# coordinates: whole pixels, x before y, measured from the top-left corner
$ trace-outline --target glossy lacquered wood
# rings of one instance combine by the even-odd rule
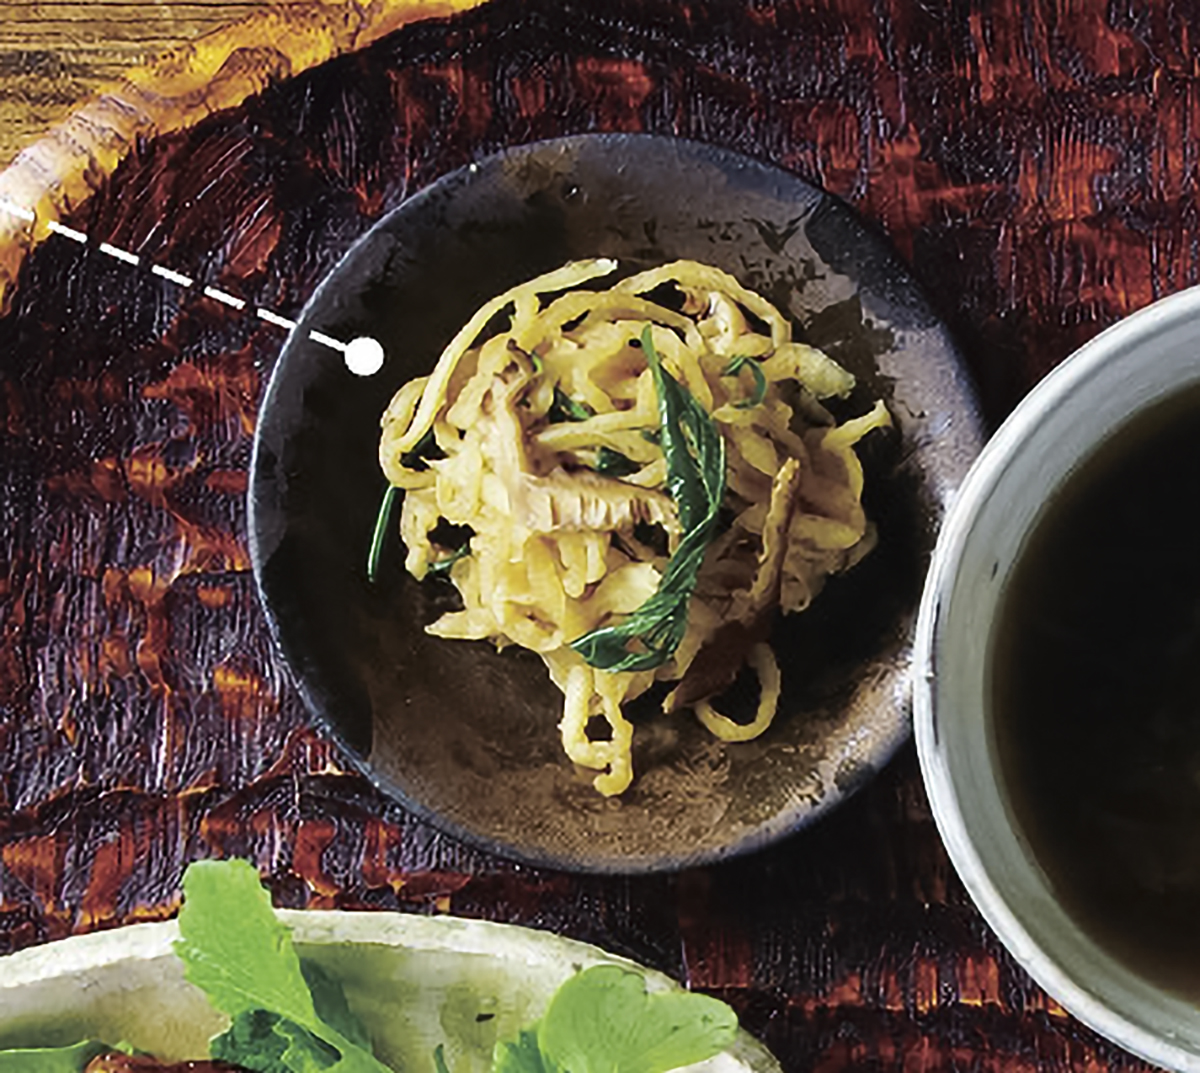
[[[243,104],[141,145],[65,222],[90,237],[88,247],[53,234],[26,259],[0,330],[0,894],[0,946],[6,948],[174,911],[182,865],[197,856],[242,854],[257,861],[283,905],[398,906],[541,924],[630,955],[729,998],[790,1070],[957,1068],[1048,1070],[1138,1066],[1062,1014],[1001,951],[954,877],[932,825],[909,748],[852,801],[801,835],[754,856],[673,876],[581,877],[516,865],[445,837],[382,798],[313,726],[270,643],[251,580],[244,510],[250,447],[264,380],[283,343],[283,330],[151,273],[157,264],[292,318],[351,243],[390,208],[450,170],[509,145],[589,130],[660,132],[740,151],[838,194],[889,237],[957,339],[993,422],[1068,352],[1129,311],[1198,280],[1193,147],[1197,141],[1196,11],[1186,5],[850,3],[497,0],[448,20],[413,24],[364,49],[270,86]],[[101,253],[101,240],[141,257],[136,267]]]

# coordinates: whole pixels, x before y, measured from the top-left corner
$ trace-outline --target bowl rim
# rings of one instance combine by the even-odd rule
[[[291,933],[300,954],[310,958],[314,952],[359,950],[394,967],[396,980],[421,979],[423,967],[453,966],[452,979],[467,977],[469,963],[483,964],[504,977],[533,976],[548,998],[561,983],[586,967],[613,964],[639,976],[649,994],[688,992],[688,985],[669,973],[587,941],[537,926],[452,915],[430,916],[394,911],[274,908],[274,915]],[[44,1046],[60,1030],[64,1012],[77,1006],[80,987],[89,993],[85,1006],[134,983],[154,987],[164,1006],[183,1016],[200,1008],[218,1024],[226,1016],[184,978],[184,966],[173,950],[180,935],[178,919],[126,924],[107,930],[79,933],[0,956],[0,1035],[24,1035],[30,1046]],[[782,1073],[777,1056],[740,1021],[735,1039],[714,1057],[682,1068],[690,1073]],[[134,1038],[137,1046],[149,1046],[152,1040]],[[354,977],[340,976],[342,983],[355,984]],[[60,1000],[46,1005],[47,996]]]
[[[1158,300],[1116,322],[1067,357],[1034,386],[1007,417],[973,463],[948,512],[936,542],[919,607],[914,640],[913,679],[913,728],[922,777],[936,825],[957,873],[986,922],[1033,980],[1078,1020],[1142,1059],[1173,1069],[1200,1070],[1200,1054],[1171,1043],[1103,1001],[1079,983],[1042,948],[1001,893],[973,839],[944,751],[939,747],[939,660],[948,630],[945,615],[967,547],[977,536],[979,515],[1031,433],[1103,366],[1120,358],[1127,347],[1189,320],[1200,321],[1200,287],[1192,287]],[[1094,450],[1113,429],[1102,430],[1090,444]],[[1148,398],[1129,414],[1144,408]]]

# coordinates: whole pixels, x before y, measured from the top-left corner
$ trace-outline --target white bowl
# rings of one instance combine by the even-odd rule
[[[343,986],[349,1006],[362,1022],[381,1061],[407,1073],[435,1073],[434,1049],[442,1044],[449,1067],[457,1073],[489,1073],[495,1041],[509,1038],[541,1016],[555,990],[576,971],[596,964],[617,964],[643,975],[647,992],[676,991],[680,986],[667,977],[589,945],[532,929],[483,921],[382,912],[278,911],[277,916],[290,927],[300,955],[316,963]],[[172,950],[180,931],[173,920],[74,936],[0,958],[0,1049],[63,1046],[85,1039],[124,1041],[163,1060],[182,1061],[207,1057],[209,1037],[226,1028],[229,1020],[212,1008],[204,994],[184,978],[183,966]],[[776,1059],[742,1028],[732,1044],[717,1056],[685,1068],[688,1073],[781,1073]]]
[[[1018,406],[978,457],[945,521],[934,555],[919,616],[916,641],[914,700],[915,733],[924,780],[938,826],[954,865],[980,911],[1008,949],[1039,984],[1078,1019],[1140,1057],[1171,1069],[1200,1071],[1200,1007],[1146,980],[1096,945],[1060,905],[1015,820],[1001,770],[990,715],[990,676],[999,606],[1011,573],[1044,506],[1072,471],[1117,429],[1155,403],[1200,382],[1200,287],[1164,299],[1109,328],[1048,375]]]

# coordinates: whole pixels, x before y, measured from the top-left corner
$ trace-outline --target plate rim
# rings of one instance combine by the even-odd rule
[[[514,144],[482,155],[439,176],[383,214],[348,246],[334,267],[314,289],[280,351],[260,400],[252,447],[247,494],[247,522],[254,587],[281,664],[303,700],[306,716],[336,743],[348,762],[379,792],[431,826],[470,847],[528,865],[585,874],[634,875],[677,872],[687,868],[719,863],[764,849],[802,831],[852,796],[859,785],[845,791],[831,785],[818,803],[801,810],[792,803],[729,843],[695,852],[666,854],[621,854],[585,857],[519,845],[471,829],[410,795],[399,785],[377,772],[324,711],[308,680],[296,671],[280,623],[264,586],[264,563],[256,502],[261,484],[262,415],[269,412],[288,353],[308,333],[313,315],[342,265],[370,243],[400,213],[419,211],[424,202],[488,169],[540,150],[566,149],[575,144],[657,143],[725,162],[726,166],[757,169],[761,174],[807,189],[814,197],[805,215],[810,217],[825,208],[842,214],[870,242],[873,254],[897,268],[929,314],[970,409],[970,426],[976,435],[976,454],[987,435],[975,379],[949,328],[937,313],[926,289],[876,222],[866,218],[843,199],[796,173],[725,146],[679,137],[641,132],[584,132]],[[872,777],[886,767],[912,735],[912,655],[918,609],[914,602],[906,645],[909,681],[897,703],[904,709],[895,729],[872,755]],[[933,540],[925,554],[925,568],[932,553]]]

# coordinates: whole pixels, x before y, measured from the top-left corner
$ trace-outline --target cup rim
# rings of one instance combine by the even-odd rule
[[[956,790],[945,752],[939,748],[938,705],[938,663],[943,645],[944,616],[968,543],[978,536],[977,524],[982,508],[1030,436],[1066,398],[1073,396],[1099,369],[1142,340],[1187,320],[1200,321],[1200,286],[1168,296],[1119,321],[1082,346],[1048,374],[1019,403],[977,457],[948,512],[933,553],[919,609],[914,643],[913,682],[914,735],[923,779],[935,821],[956,872],[987,923],[1030,976],[1068,1012],[1105,1037],[1145,1060],[1178,1070],[1200,1070],[1200,1054],[1174,1044],[1109,1005],[1079,983],[1042,948],[1000,892],[974,842]],[[1097,435],[1090,445],[1097,446],[1105,436]]]

